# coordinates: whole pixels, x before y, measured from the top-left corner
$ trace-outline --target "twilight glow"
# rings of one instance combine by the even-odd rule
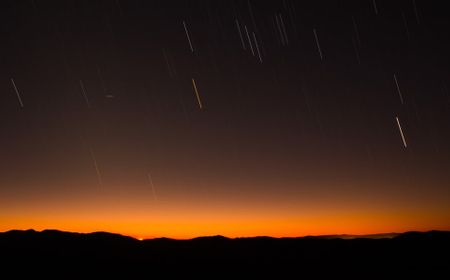
[[[209,235],[242,236],[295,236],[333,234],[364,234],[421,230],[450,230],[450,119],[449,18],[438,4],[379,1],[376,14],[370,1],[328,1],[324,4],[287,1],[166,1],[155,4],[150,1],[11,1],[0,4],[0,24],[2,33],[0,83],[0,231],[15,229],[56,229],[79,232],[108,231],[141,238],[160,237],[187,238]]]

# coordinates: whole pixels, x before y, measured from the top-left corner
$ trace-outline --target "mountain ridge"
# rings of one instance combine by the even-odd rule
[[[46,276],[56,272],[55,278],[61,279],[61,271],[77,279],[84,278],[88,275],[110,276],[116,278],[120,276],[127,279],[145,276],[151,278],[162,274],[165,278],[193,276],[197,279],[199,275],[209,277],[219,274],[231,278],[237,275],[245,275],[252,279],[256,277],[266,278],[270,274],[275,279],[288,278],[292,275],[307,275],[314,279],[341,276],[345,278],[382,279],[387,274],[414,277],[420,274],[427,275],[429,280],[431,274],[444,279],[443,275],[450,275],[450,231],[407,232],[388,238],[348,238],[348,236],[297,237],[277,238],[260,236],[256,237],[228,238],[220,235],[181,240],[166,238],[157,238],[142,240],[118,234],[104,232],[84,233],[73,233],[54,230],[11,230],[0,234],[0,268],[9,270],[20,278],[30,271],[40,271]]]
[[[408,231],[399,233],[397,232],[382,233],[366,234],[359,235],[355,234],[338,234],[316,235],[311,235],[288,237],[275,237],[262,235],[260,236],[251,236],[229,237],[221,235],[208,235],[182,239],[167,237],[163,237],[145,238],[143,239],[118,233],[104,231],[82,232],[77,232],[54,229],[46,229],[42,230],[28,229],[23,230],[13,229],[1,232],[0,231],[0,236],[14,234],[18,235],[31,234],[71,235],[76,236],[106,236],[133,239],[137,241],[160,240],[168,240],[183,241],[205,239],[227,239],[231,240],[246,239],[265,239],[263,238],[272,239],[360,239],[358,238],[371,239],[394,238],[407,234],[405,235],[423,234],[437,232],[446,233],[450,233],[450,231],[441,230],[419,231]]]

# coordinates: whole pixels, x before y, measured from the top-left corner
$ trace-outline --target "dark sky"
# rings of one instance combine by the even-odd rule
[[[264,235],[285,236],[333,233],[366,233],[413,230],[450,229],[450,58],[450,18],[443,1],[408,0],[402,1],[292,1],[137,1],[131,0],[77,1],[12,0],[0,2],[0,132],[0,231],[15,228],[55,228],[78,231],[107,230],[137,236],[187,237],[211,234],[234,236]]]

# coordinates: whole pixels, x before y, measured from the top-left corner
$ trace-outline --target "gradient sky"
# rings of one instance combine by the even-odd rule
[[[450,59],[450,20],[442,2],[420,0],[390,1],[372,0],[356,1],[142,1],[128,0],[78,1],[10,1],[0,2],[0,230],[52,228],[71,231],[110,231],[138,237],[165,237],[186,238],[203,235],[250,236],[260,235],[297,236],[312,234],[359,234],[439,229],[450,230]],[[198,103],[191,79],[196,83],[202,107]],[[404,144],[396,117],[400,123],[405,140]],[[192,49],[185,32],[186,25]]]

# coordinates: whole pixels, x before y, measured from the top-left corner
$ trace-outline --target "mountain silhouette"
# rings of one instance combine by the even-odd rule
[[[148,239],[141,241],[131,237],[105,232],[96,232],[87,234],[48,230],[41,231],[27,230],[14,230],[0,233],[0,258],[3,271],[12,270],[17,277],[33,272],[56,276],[82,278],[95,275],[107,276],[121,276],[131,278],[146,276],[153,279],[162,274],[165,278],[173,276],[205,276],[213,278],[232,277],[253,277],[297,278],[348,277],[366,279],[370,278],[377,279],[395,275],[399,277],[424,275],[428,278],[434,276],[450,276],[450,232],[436,231],[373,235],[359,237],[346,235],[288,238],[256,237],[250,238],[229,238],[221,236],[200,237],[187,240],[179,240],[167,238]]]

